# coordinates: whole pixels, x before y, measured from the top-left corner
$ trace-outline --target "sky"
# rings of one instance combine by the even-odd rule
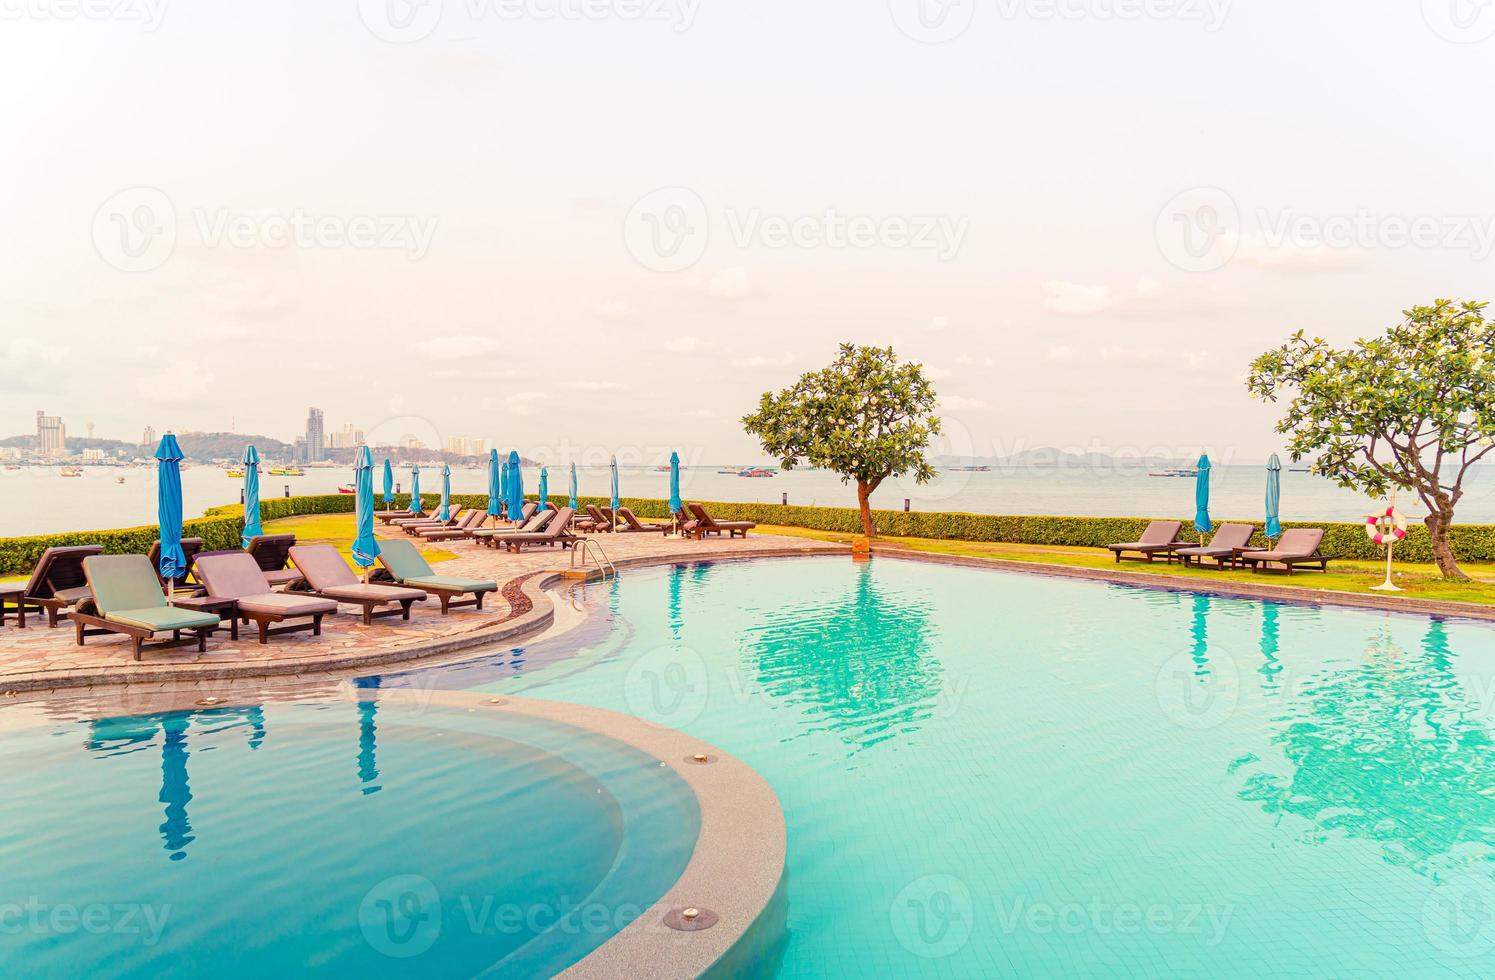
[[[64,416],[71,433],[138,440],[143,428],[255,432],[291,440],[315,404],[333,430],[350,421],[376,438],[471,436],[548,458],[616,451],[717,461],[762,458],[738,422],[763,393],[831,360],[840,341],[885,345],[926,366],[941,397],[944,453],[1000,455],[1040,446],[1251,461],[1280,448],[1275,407],[1252,401],[1242,384],[1251,358],[1301,328],[1343,344],[1386,329],[1413,303],[1489,295],[1495,240],[1488,99],[1495,76],[1495,7],[1468,0],[800,0],[353,0],[236,4],[174,0],[0,0],[0,189],[7,219],[0,252],[0,435],[32,431],[37,409]]]

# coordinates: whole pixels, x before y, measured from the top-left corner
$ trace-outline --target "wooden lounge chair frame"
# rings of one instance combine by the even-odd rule
[[[1217,570],[1236,567],[1239,556],[1243,551],[1250,550],[1247,546],[1256,529],[1254,525],[1236,524],[1222,524],[1216,531],[1209,544],[1201,546],[1196,545],[1177,549],[1172,553],[1186,565],[1196,564],[1201,568],[1211,567]],[[1204,565],[1205,557],[1213,560],[1213,566]],[[1227,543],[1235,540],[1239,540],[1240,544]],[[1222,535],[1227,542],[1221,545]]]
[[[1239,556],[1239,561],[1249,566],[1253,573],[1260,571],[1281,571],[1290,576],[1298,566],[1315,567],[1327,575],[1327,565],[1331,558],[1323,554],[1320,549],[1324,533],[1321,529],[1288,529],[1274,548],[1245,551]],[[1283,548],[1295,531],[1308,533],[1298,536],[1307,537],[1316,534],[1311,548],[1300,546],[1297,552],[1282,554]],[[1281,565],[1282,569],[1273,569],[1273,565]]]
[[[78,603],[68,614],[74,626],[77,646],[83,646],[87,636],[122,635],[130,637],[133,659],[141,661],[143,645],[157,634],[168,630],[154,630],[106,618],[107,614],[98,609],[97,600],[91,596]],[[212,625],[189,627],[196,637],[198,652],[206,652],[206,641],[221,624],[219,620]],[[187,627],[171,629],[171,639],[158,644],[158,648],[167,648],[184,642],[182,634]],[[137,556],[100,556],[89,557],[133,558]],[[156,579],[158,587],[162,585],[157,572]],[[162,601],[167,600],[163,590]],[[138,556],[140,560],[145,561],[144,556]],[[191,642],[191,637],[184,641]]]
[[[86,558],[103,554],[102,545],[82,545],[46,549],[27,583],[20,602],[19,623],[23,628],[25,606],[46,613],[49,628],[56,628],[60,619],[68,616],[69,607],[90,596],[83,564]]]
[[[741,537],[745,539],[749,531],[757,528],[756,522],[748,521],[716,521],[704,508],[701,504],[688,504],[688,509],[695,519],[691,534],[700,541],[708,534],[726,534],[730,537]]]
[[[672,529],[669,524],[643,523],[629,507],[620,507],[615,514],[622,519],[623,526],[618,528],[619,533],[659,533],[668,534]]]
[[[1118,564],[1122,561],[1126,553],[1136,553],[1138,557],[1130,560],[1153,562],[1154,558],[1161,554],[1170,562],[1177,560],[1173,550],[1182,547],[1187,547],[1198,544],[1177,538],[1183,526],[1183,521],[1156,521],[1151,521],[1138,541],[1107,545]]]
[[[408,588],[419,589],[437,598],[440,604],[442,614],[446,615],[450,609],[470,607],[478,611],[482,610],[485,595],[489,592],[499,592],[499,586],[495,581],[490,588],[460,588],[398,578],[390,568],[381,550],[380,563],[382,567],[371,576],[371,581],[383,582],[389,581]],[[455,597],[469,594],[473,597],[469,599],[459,599]],[[430,569],[432,577],[437,577],[435,570]],[[397,541],[385,543],[404,543]]]
[[[570,520],[574,513],[571,508],[565,507],[556,512],[542,531],[529,533],[518,533],[501,536],[495,536],[494,540],[502,544],[508,551],[519,552],[526,546],[549,546],[560,543],[564,549],[572,546],[578,538],[569,529]]]
[[[361,607],[363,625],[371,625],[373,619],[399,615],[404,620],[409,621],[411,609],[415,602],[424,600],[426,596],[388,596],[380,598],[375,595],[365,596],[339,595],[319,590],[312,586],[303,566],[297,561],[297,566],[302,570],[303,578],[301,583],[292,586],[286,591],[305,592],[318,597]],[[313,548],[327,548],[342,562],[341,556],[329,545],[297,546],[297,551]],[[397,608],[375,610],[396,602]],[[376,586],[391,590],[402,589],[406,587]],[[296,557],[293,549],[292,560]]]
[[[252,622],[257,626],[259,644],[266,645],[270,637],[298,632],[309,631],[315,636],[320,636],[324,616],[337,613],[335,602],[332,610],[296,613],[276,612],[260,609],[245,609],[240,604],[240,598],[257,598],[253,596],[227,599],[209,594],[186,600],[185,604],[190,607],[197,603],[220,603],[231,622],[231,639],[238,640],[238,623],[248,624]],[[210,558],[244,553],[240,552],[221,552],[216,555],[206,555],[202,557]],[[267,578],[265,583],[265,595],[275,595]],[[307,621],[281,625],[292,619],[306,619]]]

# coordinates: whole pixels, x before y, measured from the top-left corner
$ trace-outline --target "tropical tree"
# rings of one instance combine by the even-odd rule
[[[937,397],[920,364],[900,362],[892,349],[841,344],[837,358],[827,368],[804,374],[791,388],[762,394],[758,411],[741,419],[746,430],[759,438],[764,449],[788,471],[803,462],[838,473],[846,484],[855,480],[863,528],[868,537],[876,535],[869,497],[888,477],[912,474],[918,483],[928,483],[935,474],[924,453],[932,437],[940,432],[940,419],[933,414]]]
[[[1314,455],[1314,471],[1342,485],[1382,498],[1394,488],[1415,493],[1429,512],[1425,519],[1435,561],[1445,577],[1464,578],[1449,542],[1449,531],[1470,470],[1495,444],[1495,324],[1485,318],[1485,302],[1440,300],[1404,312],[1404,320],[1382,335],[1341,350],[1299,331],[1284,344],[1253,361],[1247,383],[1252,395],[1274,402],[1286,392],[1292,399],[1276,431],[1289,436],[1288,448],[1295,460]]]

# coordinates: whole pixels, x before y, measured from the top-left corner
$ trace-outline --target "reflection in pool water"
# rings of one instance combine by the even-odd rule
[[[885,560],[858,567],[838,558],[636,571],[601,594],[603,631],[564,661],[495,667],[425,672],[421,682],[567,700],[623,711],[679,706],[663,720],[716,744],[754,766],[776,790],[788,820],[787,931],[775,956],[780,975],[1101,976],[1484,976],[1495,953],[1495,750],[1489,735],[1495,632],[1489,625],[1294,606]],[[640,699],[636,680],[676,684],[675,698]]]
[[[606,738],[562,725],[509,715],[382,701],[371,691],[367,700],[219,707],[127,717],[60,719],[41,727],[7,731],[0,748],[0,976],[245,977],[313,972],[374,977],[550,974],[579,959],[626,925],[677,879],[692,851],[700,820],[693,793],[660,761]]]

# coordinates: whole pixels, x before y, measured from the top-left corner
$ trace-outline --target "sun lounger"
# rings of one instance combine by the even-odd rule
[[[18,614],[18,624],[24,628],[26,610],[46,611],[49,627],[55,627],[61,617],[65,617],[69,607],[90,596],[83,564],[87,557],[102,555],[103,549],[99,544],[48,548],[39,559],[19,598],[10,601]]]
[[[450,508],[448,519],[443,520],[436,516],[414,517],[394,520],[390,523],[405,530],[407,534],[414,533],[414,529],[441,527],[450,527],[461,521],[467,512],[461,508]]]
[[[1165,521],[1157,520],[1150,523],[1138,541],[1108,545],[1118,563],[1123,559],[1124,553],[1135,553],[1139,556],[1138,560],[1145,560],[1151,564],[1155,556],[1162,554],[1171,561],[1173,549],[1190,546],[1190,542],[1179,540],[1178,535],[1182,527],[1182,521]]]
[[[708,534],[726,534],[730,537],[747,537],[747,532],[758,527],[754,521],[715,521],[701,504],[689,504],[688,507],[695,520],[691,533],[698,539],[702,539]]]
[[[423,516],[425,511],[418,509],[413,513],[408,507],[400,509],[381,511],[376,511],[374,516],[382,522],[387,524],[400,519]]]
[[[570,547],[577,538],[567,529],[574,512],[571,507],[563,507],[550,519],[543,530],[535,532],[522,532],[495,537],[494,542],[501,545],[511,551],[520,552],[524,547],[542,545],[547,546],[559,543],[564,547]]]
[[[485,594],[499,590],[496,582],[438,575],[412,543],[401,538],[381,543],[380,561],[387,575],[400,585],[421,590],[439,599],[443,615],[451,608],[471,606],[481,610]],[[455,601],[457,596],[472,595],[471,599]]]
[[[472,533],[472,537],[485,547],[497,547],[503,538],[520,533],[536,533],[544,529],[556,517],[556,512],[547,510],[534,515],[522,525],[516,528],[498,528],[478,529]]]
[[[1250,565],[1253,573],[1271,565],[1281,565],[1289,576],[1297,566],[1317,566],[1319,570],[1327,573],[1327,563],[1330,559],[1318,550],[1325,532],[1321,529],[1292,528],[1285,531],[1275,547],[1269,550],[1247,551],[1240,555],[1240,561]]]
[[[83,559],[83,568],[90,594],[71,611],[78,646],[84,645],[86,636],[121,634],[130,637],[134,659],[140,661],[143,643],[160,633],[171,632],[173,643],[179,642],[183,631],[190,630],[195,633],[199,652],[206,651],[206,639],[221,625],[219,617],[215,614],[168,604],[160,579],[145,555],[93,555]]]
[[[652,523],[643,523],[628,507],[621,507],[615,513],[621,520],[623,525],[618,528],[618,532],[631,533],[645,532],[658,533],[669,533],[672,527],[668,524]]]
[[[424,539],[438,541],[461,540],[470,538],[486,519],[488,515],[483,511],[474,509],[468,511],[464,519],[451,527],[443,528],[423,528],[418,530],[418,535]]]
[[[361,606],[363,624],[369,625],[375,616],[401,615],[403,619],[409,620],[412,603],[425,600],[426,592],[410,588],[363,583],[332,545],[299,545],[290,549],[290,557],[305,578],[305,582],[294,591],[308,591],[319,597]],[[399,607],[374,613],[374,609],[394,603]]]
[[[1186,566],[1196,562],[1203,568],[1203,559],[1212,559],[1216,568],[1235,567],[1238,554],[1246,549],[1256,529],[1253,525],[1241,524],[1223,524],[1217,529],[1209,545],[1178,548],[1172,553],[1181,558]]]
[[[296,545],[296,536],[292,534],[259,535],[250,539],[247,551],[264,573],[272,588],[289,587],[301,582],[304,578],[299,571],[290,567],[290,549]]]
[[[235,640],[238,620],[257,624],[259,644],[267,644],[269,636],[309,630],[315,635],[320,635],[323,616],[337,613],[337,603],[332,600],[284,592],[274,592],[267,578],[251,556],[243,552],[229,552],[199,558],[196,567],[197,577],[208,593],[200,601],[232,600],[232,606],[224,610],[233,619]],[[292,619],[306,620],[294,625],[271,627]]]
[[[585,504],[586,517],[577,521],[578,525],[581,529],[604,533],[613,531],[613,523],[597,505]]]

